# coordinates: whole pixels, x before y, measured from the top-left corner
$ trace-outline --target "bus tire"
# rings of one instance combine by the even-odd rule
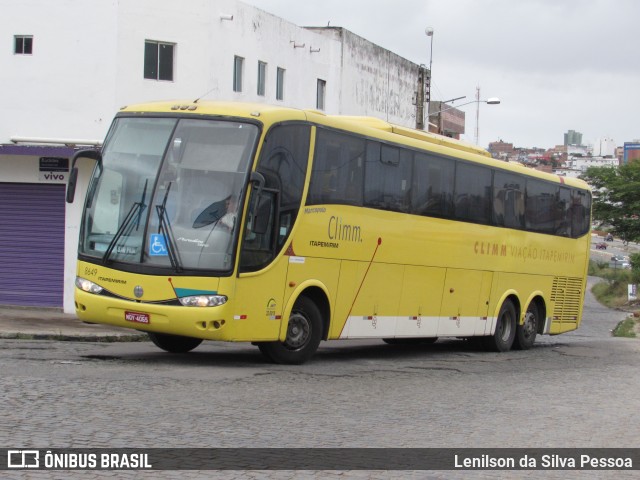
[[[201,344],[203,340],[202,339],[161,333],[147,332],[150,339],[155,345],[161,349],[171,353],[186,353],[192,350]]]
[[[539,317],[537,305],[533,302],[531,302],[526,311],[523,325],[517,325],[516,330],[516,335],[514,341],[513,348],[519,350],[526,350],[531,348],[535,341],[539,324]]]
[[[384,342],[390,345],[418,345],[420,344],[425,345],[429,345],[435,343],[438,339],[438,337],[409,337],[405,338],[383,338],[383,342]]]
[[[511,300],[507,299],[502,305],[498,315],[495,333],[490,336],[483,337],[483,342],[486,350],[500,352],[505,352],[510,350],[514,342],[516,333],[517,319],[516,309]]]
[[[310,298],[302,296],[297,299],[294,305],[289,318],[287,328],[287,334],[284,342],[277,341],[273,342],[259,342],[258,346],[262,354],[274,363],[285,364],[301,364],[307,361],[316,351],[321,341],[323,328],[322,316],[318,307]]]

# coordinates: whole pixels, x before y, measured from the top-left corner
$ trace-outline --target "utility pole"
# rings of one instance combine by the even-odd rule
[[[425,99],[425,91],[426,69],[423,65],[420,65],[418,71],[418,82],[416,96],[416,130],[423,130],[425,127],[425,117],[424,113]],[[427,123],[428,126],[428,120]]]

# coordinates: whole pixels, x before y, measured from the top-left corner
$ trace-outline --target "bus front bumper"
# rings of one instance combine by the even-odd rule
[[[193,307],[136,302],[88,293],[76,288],[75,295],[75,304],[77,317],[84,321],[104,324],[143,331],[178,335],[211,340],[228,341],[250,341],[240,337],[229,314],[231,307],[227,304],[213,307]]]

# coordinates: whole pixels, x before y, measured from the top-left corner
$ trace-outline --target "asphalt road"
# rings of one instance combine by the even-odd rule
[[[555,337],[541,336],[532,350],[492,354],[471,349],[465,341],[450,340],[423,347],[391,346],[378,341],[324,342],[313,360],[301,367],[266,364],[255,346],[206,343],[189,354],[174,355],[161,352],[150,343],[112,343],[0,340],[2,422],[0,426],[0,441],[9,448],[194,447],[430,447],[465,448],[517,447],[538,448],[637,447],[639,443],[640,393],[640,340],[611,338],[610,331],[625,315],[598,305],[588,294],[582,328],[574,332]],[[8,478],[470,478],[528,478],[543,473],[545,478],[638,478],[633,472],[451,472],[370,472],[128,472],[33,472],[11,472]]]
[[[611,257],[613,256],[624,257],[627,261],[630,254],[636,253],[640,252],[640,245],[633,242],[625,245],[621,240],[615,239],[607,243],[602,236],[592,235],[591,252],[591,259],[595,261],[610,263],[613,267],[620,266],[611,262]],[[604,244],[608,247],[605,249],[597,249],[596,244]]]

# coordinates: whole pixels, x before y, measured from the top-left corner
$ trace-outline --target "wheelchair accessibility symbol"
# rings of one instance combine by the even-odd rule
[[[150,234],[149,256],[167,256],[168,254],[166,243],[166,240],[163,234]]]

